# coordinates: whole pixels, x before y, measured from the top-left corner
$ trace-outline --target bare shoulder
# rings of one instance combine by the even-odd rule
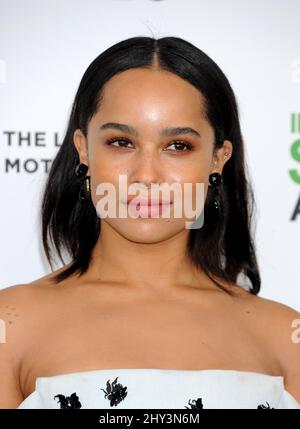
[[[291,333],[291,328],[295,327],[295,321],[300,318],[300,314],[298,310],[292,307],[280,302],[270,299],[258,296],[252,295],[248,299],[249,304],[253,306],[259,319],[261,323],[264,323],[264,326],[269,325],[272,332],[276,333],[277,338],[282,334],[287,332]]]
[[[253,319],[266,335],[268,337],[276,344],[280,344],[282,342],[290,343],[295,329],[300,322],[300,314],[298,310],[280,302],[270,299],[251,294],[246,291],[238,293],[240,300],[243,304],[242,305],[243,310],[247,310],[250,320],[252,315]]]
[[[24,316],[31,313],[24,310],[29,310],[34,301],[36,294],[36,289],[33,285],[29,284],[18,284],[6,287],[5,287],[0,290],[0,318],[5,321],[8,327],[19,326],[19,322],[22,318],[22,323],[24,323]]]
[[[29,320],[32,318],[31,305],[34,294],[31,286],[24,284],[19,284],[0,289],[0,377],[1,381],[0,386],[0,408],[15,408],[20,404],[24,397],[20,381],[20,370],[27,343],[27,339],[32,329],[32,325]]]
[[[24,309],[23,316],[27,315],[30,316],[31,312],[24,311],[42,304],[44,299],[47,299],[49,293],[63,288],[64,284],[68,284],[68,279],[59,283],[59,287],[53,280],[54,276],[66,269],[71,264],[68,264],[44,276],[27,283],[22,283],[9,286],[0,289],[0,317],[4,315],[4,319],[10,319],[6,316],[11,316],[11,320],[19,312]]]
[[[68,279],[57,284],[53,280],[54,276],[64,270],[68,266],[64,266],[53,272],[35,280],[29,283],[22,283],[9,286],[0,289],[0,319],[5,325],[6,331],[10,338],[10,343],[15,344],[16,350],[21,348],[21,346],[26,337],[26,334],[33,326],[36,332],[38,326],[37,322],[44,313],[46,307],[53,303],[58,291],[63,289],[64,283],[68,283]]]
[[[284,377],[284,382],[286,390],[293,395],[296,400],[300,403],[300,312],[296,309],[277,301],[256,296],[253,296],[248,299],[248,305],[253,311],[257,330],[260,329],[261,337],[265,343],[267,343],[271,350],[273,355],[277,357],[281,369],[281,373]]]
[[[283,369],[289,370],[289,366],[293,364],[293,360],[297,358],[299,375],[300,375],[300,312],[296,309],[285,304],[273,300],[259,297],[257,301],[257,304],[260,310],[261,316],[261,320],[268,324],[270,328],[268,331],[273,337],[275,345],[281,353]]]
[[[2,327],[3,343],[6,345],[2,347],[2,352],[4,350],[13,352],[16,368],[21,362],[26,345],[27,339],[26,341],[27,333],[30,337],[30,333],[34,324],[34,313],[33,309],[36,302],[37,292],[33,285],[27,284],[18,284],[6,287],[0,290],[0,318]]]
[[[52,300],[49,300],[49,294],[53,295],[58,288],[50,287],[52,277],[62,269],[56,271],[29,283],[11,285],[0,289],[0,377],[1,381],[0,386],[0,408],[16,408],[22,401],[24,397],[22,386],[20,380],[21,369],[28,349],[30,349],[34,336],[40,331],[43,318],[49,319],[45,310]]]
[[[258,311],[262,311],[266,317],[275,317],[279,318],[279,320],[284,321],[285,318],[293,317],[298,315],[299,317],[299,312],[295,309],[283,303],[267,298],[256,295],[253,295],[247,292],[247,296],[249,300],[255,307]]]

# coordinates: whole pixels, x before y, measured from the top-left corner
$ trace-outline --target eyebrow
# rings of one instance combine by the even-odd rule
[[[166,127],[168,128],[163,128],[160,133],[161,138],[162,137],[169,136],[174,136],[179,134],[190,135],[197,136],[195,137],[201,138],[201,136],[199,132],[194,129],[190,127]],[[139,134],[137,129],[129,125],[112,122],[109,122],[104,124],[100,127],[100,130],[113,129],[131,134],[135,136],[137,138]]]

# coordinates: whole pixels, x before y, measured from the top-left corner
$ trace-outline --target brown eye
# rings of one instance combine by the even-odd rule
[[[174,151],[179,152],[185,152],[191,150],[192,150],[193,146],[189,143],[178,141],[176,141],[167,147],[169,147],[175,144],[176,150]]]
[[[120,147],[124,147],[126,148],[128,144],[133,144],[126,138],[113,138],[106,141],[106,144],[110,146]],[[118,143],[120,142],[122,143],[118,146],[112,144],[114,143]]]

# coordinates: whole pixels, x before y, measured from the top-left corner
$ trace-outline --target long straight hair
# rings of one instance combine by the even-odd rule
[[[165,37],[157,39],[150,37],[133,37],[122,41],[108,48],[93,60],[84,73],[75,96],[63,141],[52,163],[45,186],[41,207],[42,231],[43,246],[49,263],[52,269],[53,256],[52,247],[64,264],[62,253],[65,249],[72,259],[72,264],[54,277],[54,282],[58,283],[75,273],[81,275],[87,271],[91,258],[91,254],[101,231],[101,222],[90,199],[85,205],[81,205],[78,199],[79,188],[74,173],[79,157],[73,142],[74,131],[79,128],[86,137],[89,121],[101,106],[104,84],[117,73],[134,68],[156,68],[173,73],[190,83],[201,92],[204,99],[204,114],[214,131],[214,148],[221,147],[225,139],[230,140],[233,146],[232,157],[224,164],[220,194],[220,210],[215,210],[212,203],[213,193],[209,186],[204,207],[205,222],[201,228],[190,230],[186,251],[194,265],[204,271],[217,286],[227,291],[214,277],[236,284],[239,275],[244,275],[251,283],[247,287],[250,293],[258,294],[261,282],[251,227],[255,200],[244,155],[244,144],[240,126],[237,102],[232,88],[227,78],[218,65],[207,55],[191,43],[178,37]]]

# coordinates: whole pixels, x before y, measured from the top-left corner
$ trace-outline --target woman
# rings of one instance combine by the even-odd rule
[[[84,73],[75,97],[65,137],[51,167],[42,202],[42,227],[44,248],[52,269],[53,247],[64,264],[63,251],[71,256],[71,262],[50,274],[31,283],[11,286],[1,290],[2,319],[7,320],[7,342],[1,345],[0,405],[4,408],[300,408],[300,346],[291,327],[300,314],[289,306],[259,297],[260,275],[250,229],[254,200],[244,158],[244,148],[235,96],[227,78],[213,60],[192,44],[180,38],[134,37],[116,44],[97,57]],[[108,183],[119,192],[120,176],[126,177],[128,184],[140,186],[139,199],[153,184],[192,184],[191,201],[196,202],[196,183],[204,184],[205,207],[193,217],[194,227],[186,227],[187,216],[174,217],[175,197],[169,199],[170,216],[162,216],[164,206],[146,197],[132,210],[129,192],[117,205],[131,209],[137,216],[104,216],[98,204],[105,196],[98,192],[98,184]],[[158,216],[147,216],[151,200]]]

